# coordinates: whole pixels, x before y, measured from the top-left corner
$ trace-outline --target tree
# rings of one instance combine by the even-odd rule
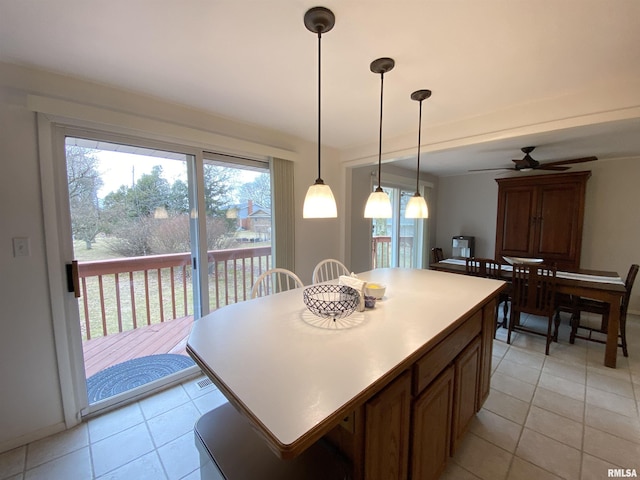
[[[171,189],[168,181],[162,177],[162,167],[159,165],[154,165],[150,174],[143,174],[128,192],[128,197],[129,205],[135,217],[146,217],[153,216],[157,208],[162,207],[167,209]]]
[[[109,248],[120,255],[129,256],[183,252],[189,250],[189,229],[190,209],[187,183],[178,179],[171,183],[163,177],[162,167],[157,165],[152,168],[151,173],[144,174],[130,187],[123,185],[117,190],[106,195],[103,202],[104,210],[104,218],[108,219],[108,233],[113,235],[109,242]],[[206,164],[204,170],[204,190],[207,225],[206,235],[208,248],[219,248],[225,244],[233,225],[226,217],[225,206],[229,204],[236,177],[236,169]]]
[[[243,184],[239,189],[240,193],[240,198],[244,200],[252,200],[256,203],[262,206],[271,209],[271,192],[270,175],[266,173],[262,173],[251,182]]]
[[[171,186],[170,196],[168,200],[168,210],[173,213],[180,214],[188,214],[190,211],[189,205],[188,186],[183,180],[177,179]]]
[[[98,160],[95,156],[94,150],[74,145],[67,145],[66,153],[67,178],[72,226],[72,234],[75,239],[84,241],[87,249],[91,249],[92,244],[95,240],[96,235],[101,232],[103,225],[97,193],[103,183],[97,168]]]
[[[204,190],[206,212],[207,216],[221,216],[225,215],[226,207],[232,202],[231,193],[234,186],[237,180],[237,169],[208,164],[204,165]]]

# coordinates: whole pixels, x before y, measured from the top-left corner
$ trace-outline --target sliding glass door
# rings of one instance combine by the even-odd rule
[[[208,312],[229,304],[249,299],[252,286],[259,275],[273,266],[272,257],[272,216],[270,171],[268,162],[238,158],[230,155],[216,154],[205,152],[203,166],[206,225],[206,236],[208,284],[205,294],[208,300],[206,304]]]
[[[189,190],[195,157],[188,154],[68,135],[65,139],[66,170],[73,253],[76,262],[79,288],[78,310],[89,407],[121,400],[123,395],[191,367],[195,364],[185,352],[185,344],[201,300],[193,288],[193,238],[195,205]]]
[[[145,393],[199,371],[185,350],[192,323],[205,314],[222,306],[247,299],[254,279],[271,266],[271,186],[268,162],[175,147],[133,139],[64,129],[64,165],[70,236],[67,242],[72,252],[77,289],[77,322],[71,322],[82,343],[82,369],[86,381],[87,407],[82,413],[88,414]]]
[[[373,219],[373,230],[372,263],[374,268],[394,267],[411,268],[422,268],[423,258],[423,242],[425,226],[424,220],[416,219],[405,219],[406,204],[415,192],[408,189],[383,186],[383,190],[389,195],[392,205],[392,219]]]

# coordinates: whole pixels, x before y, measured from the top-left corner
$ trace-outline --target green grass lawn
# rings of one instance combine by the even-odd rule
[[[79,261],[93,261],[111,259],[120,257],[121,256],[111,251],[108,246],[108,240],[103,236],[99,236],[92,244],[90,249],[86,249],[86,242],[77,240],[73,241],[74,255],[75,259]]]

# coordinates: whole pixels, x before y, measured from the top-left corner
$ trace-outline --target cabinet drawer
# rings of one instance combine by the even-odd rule
[[[414,367],[413,395],[417,395],[432,382],[457,355],[481,332],[482,324],[482,309],[473,314],[470,318],[430,351],[417,361]]]

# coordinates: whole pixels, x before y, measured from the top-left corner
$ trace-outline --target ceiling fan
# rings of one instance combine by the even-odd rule
[[[481,169],[469,170],[470,172],[477,171],[504,170],[526,171],[538,169],[541,170],[564,171],[572,167],[566,166],[567,165],[588,162],[597,160],[597,157],[593,156],[580,158],[556,161],[541,163],[531,157],[530,154],[535,148],[534,146],[522,147],[521,150],[525,155],[522,159],[513,159],[514,165],[513,167],[505,167]]]

